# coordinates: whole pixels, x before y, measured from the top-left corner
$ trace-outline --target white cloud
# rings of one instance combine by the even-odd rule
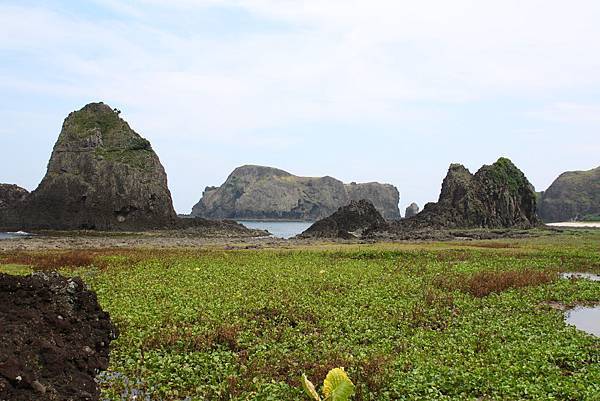
[[[91,20],[41,8],[0,6],[0,48],[35,53],[60,73],[60,90],[68,94],[108,99],[143,112],[147,126],[163,130],[173,126],[179,135],[238,135],[239,130],[263,128],[309,121],[350,121],[354,120],[401,121],[408,118],[427,118],[426,111],[419,117],[407,112],[408,104],[418,102],[462,102],[504,96],[531,97],[538,93],[600,84],[600,40],[600,3],[592,1],[502,1],[385,1],[311,0],[303,1],[259,0],[165,1],[144,0],[118,2],[105,0],[100,3],[133,19],[129,22],[106,19]],[[162,22],[215,5],[240,8],[254,16],[288,24],[290,28],[266,33],[251,33],[231,38],[207,37],[191,32],[178,32],[164,27]],[[22,85],[27,92],[38,86],[42,92],[55,83],[30,81]],[[193,125],[180,123],[190,113],[199,117]],[[18,79],[7,85],[15,87]]]
[[[548,106],[545,109],[531,113],[533,116],[554,122],[578,124],[596,123],[600,123],[600,104],[575,103],[573,102],[558,102]]]
[[[25,6],[16,1],[0,3],[0,52],[7,57],[0,68],[0,91],[14,97],[57,99],[75,109],[87,101],[102,100],[121,109],[134,128],[168,153],[172,143],[240,145],[282,154],[303,144],[298,127],[317,125],[374,126],[386,128],[381,132],[368,132],[366,141],[392,153],[392,147],[408,142],[405,158],[413,157],[411,168],[433,177],[450,156],[486,157],[499,150],[491,145],[501,141],[508,149],[519,136],[564,138],[564,132],[547,126],[554,123],[598,123],[600,112],[599,99],[590,99],[590,103],[564,101],[600,91],[600,2],[593,0],[503,0],[432,0],[412,1],[390,0],[97,0],[93,2],[111,11],[100,16],[82,11],[83,5],[67,12],[47,1],[44,6]],[[372,171],[370,179],[402,179],[401,185],[419,187],[425,184],[411,172],[401,177],[395,172],[398,156],[389,156],[384,170],[379,156],[365,156],[362,169]],[[494,125],[500,118],[489,111],[496,101],[508,109],[511,98],[520,103],[514,108],[539,108],[540,103],[551,105],[535,114],[515,109],[504,114],[525,120]],[[314,164],[313,170],[342,176],[346,170],[330,171],[341,162],[332,159]],[[322,145],[329,137],[343,143],[345,133],[324,130],[312,134]],[[213,162],[228,166],[240,161],[238,155],[209,155]],[[205,25],[206,11],[216,6],[227,10]],[[573,148],[558,168],[568,168],[580,154]],[[427,184],[431,192],[420,201],[437,197],[438,182]],[[593,142],[591,130],[578,134],[581,142]],[[189,166],[179,166],[177,155],[165,163],[187,171]],[[307,165],[299,156],[290,154],[290,164]],[[215,184],[212,170],[198,180]],[[421,146],[429,151],[425,157],[410,149]],[[412,140],[392,138],[397,133],[414,136]],[[545,140],[548,152],[558,140]],[[238,17],[249,19],[249,24],[238,24]],[[507,128],[506,139],[498,131]],[[585,148],[597,149],[596,141]],[[520,132],[517,127],[535,127]],[[463,106],[463,114],[452,112]],[[47,137],[57,133],[49,129]]]

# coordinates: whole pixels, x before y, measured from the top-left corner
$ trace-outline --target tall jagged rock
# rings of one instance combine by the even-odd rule
[[[539,221],[536,215],[536,195],[532,186],[522,172],[508,158],[501,158],[493,164],[483,166],[473,175],[463,166],[459,164],[452,164],[443,182],[438,203],[427,203],[422,212],[413,218],[398,223],[397,228],[412,229],[427,227],[448,228],[508,228],[512,227],[527,228],[538,225]]]
[[[418,214],[419,212],[419,206],[415,203],[413,202],[406,208],[405,213],[405,218],[410,218]]]
[[[235,169],[221,187],[206,187],[201,200],[193,208],[192,215],[209,218],[316,220],[331,215],[340,207],[346,205],[352,200],[369,199],[380,213],[387,219],[396,219],[400,217],[398,206],[399,194],[394,186],[387,184],[372,183],[358,184],[354,183],[346,184],[332,177],[299,177],[282,170],[269,167],[247,165]]]
[[[540,194],[540,201],[538,210],[538,214],[544,222],[557,222],[575,220],[600,219],[600,167],[586,171],[576,171],[566,172],[560,175],[551,185],[548,189]]]
[[[102,103],[91,103],[66,117],[48,164],[47,173],[37,188],[19,206],[16,216],[7,217],[8,221],[1,225],[17,226],[21,228],[56,229],[83,229],[122,230],[166,227],[172,225],[176,217],[167,183],[167,177],[163,167],[148,141],[140,136],[119,116],[119,112]]]
[[[299,236],[301,238],[338,238],[349,239],[361,237],[363,232],[370,230],[375,230],[388,226],[385,220],[370,201],[364,199],[357,201],[351,201],[350,204],[339,208],[336,212],[329,216],[316,222]]]

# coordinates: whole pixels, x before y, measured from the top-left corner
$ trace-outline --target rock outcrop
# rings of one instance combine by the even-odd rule
[[[269,167],[247,165],[235,169],[221,187],[206,187],[201,200],[193,207],[192,215],[207,218],[260,219],[316,220],[331,215],[340,207],[346,205],[352,200],[369,199],[385,219],[400,219],[398,206],[399,194],[394,185],[375,183],[355,184],[357,183],[345,184],[331,177],[299,177],[282,170]]]
[[[576,220],[600,219],[600,166],[594,169],[586,171],[576,171],[566,172],[560,175],[551,185],[548,189],[540,194],[540,200],[538,210],[538,214],[544,222],[556,222]]]
[[[396,227],[403,229],[416,229],[425,227],[434,228],[529,228],[540,224],[536,215],[536,195],[532,186],[522,172],[508,158],[501,158],[493,164],[483,166],[473,175],[463,166],[459,164],[452,164],[443,182],[441,192],[437,203],[428,203],[420,213],[414,217],[397,222]]]
[[[26,198],[29,192],[25,189],[13,184],[0,184],[0,210],[6,210],[12,208],[16,206]]]
[[[89,291],[79,278],[68,279],[56,274],[35,273],[29,276],[13,276],[0,274],[0,400],[27,401],[76,400],[89,401],[100,399],[95,377],[98,372],[107,369],[109,361],[109,343],[117,337],[116,329],[111,322],[107,313],[102,311],[93,292]]]
[[[20,203],[17,216],[7,216],[8,221],[1,225],[5,225],[28,229],[71,229],[132,230],[151,228],[162,228],[172,225],[176,217],[167,183],[167,177],[158,157],[147,140],[141,137],[119,116],[119,112],[102,103],[92,103],[69,115],[65,120],[49,161],[46,175],[37,188]]]
[[[413,202],[406,208],[405,213],[405,217],[403,218],[410,218],[418,214],[419,212],[419,206],[415,203]]]
[[[304,232],[297,237],[301,238],[336,238],[347,239],[360,238],[365,231],[370,230],[377,230],[387,225],[385,220],[370,201],[364,199],[357,201],[351,201],[350,204],[339,208],[336,212],[329,216],[316,222]]]
[[[259,236],[265,233],[261,231],[248,229],[233,221],[211,221],[200,218],[179,218],[174,211],[165,171],[149,142],[138,134],[119,116],[120,112],[102,103],[91,103],[66,118],[48,164],[47,172],[37,189],[30,193],[16,186],[0,185],[0,230],[34,230],[38,229],[63,230],[84,229],[134,231],[154,229],[187,229],[190,235],[211,236]]]

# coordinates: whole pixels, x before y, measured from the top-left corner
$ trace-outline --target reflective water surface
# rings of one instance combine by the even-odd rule
[[[5,239],[16,238],[23,237],[27,237],[32,235],[32,234],[21,231],[17,231],[19,232],[0,232],[0,240]]]
[[[599,306],[589,307],[577,307],[566,312],[565,319],[567,323],[573,325],[579,329],[593,335],[600,337],[600,304]]]
[[[265,230],[269,231],[274,237],[287,239],[295,236],[301,233],[311,226],[314,222],[296,221],[262,221],[238,220],[239,223],[249,228]]]

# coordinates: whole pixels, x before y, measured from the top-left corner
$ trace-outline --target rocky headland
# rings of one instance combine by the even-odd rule
[[[540,193],[539,200],[538,215],[545,222],[563,222],[575,220],[600,220],[600,167],[585,171],[573,171],[562,173],[551,185],[546,191]]]
[[[297,220],[315,220],[329,216],[339,208],[348,204],[354,200],[369,199],[385,219],[400,219],[400,213],[398,208],[399,198],[399,191],[391,184],[369,183],[360,184],[354,183],[346,184],[332,177],[299,177],[282,170],[269,167],[247,165],[235,169],[221,187],[207,187],[200,201],[193,207],[192,215],[207,218]]]

